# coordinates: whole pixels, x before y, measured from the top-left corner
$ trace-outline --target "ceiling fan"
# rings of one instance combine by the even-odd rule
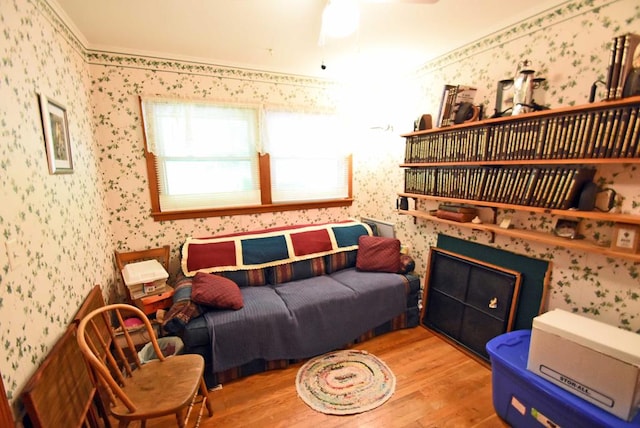
[[[346,37],[354,33],[357,29],[359,25],[359,18],[360,14],[359,7],[359,2],[370,3],[402,3],[425,4],[433,4],[438,2],[438,0],[327,0],[322,15],[322,22],[320,34],[319,45],[323,46],[327,38],[341,38]]]

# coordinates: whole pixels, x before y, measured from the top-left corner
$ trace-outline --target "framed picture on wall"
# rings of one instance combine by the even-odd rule
[[[68,126],[68,121],[66,108],[61,104],[47,97],[46,95],[40,94],[39,99],[43,126],[44,138],[50,174],[73,173],[73,166],[71,149]]]
[[[640,235],[640,228],[638,225],[617,223],[615,226],[613,235],[611,248],[617,251],[637,253]]]

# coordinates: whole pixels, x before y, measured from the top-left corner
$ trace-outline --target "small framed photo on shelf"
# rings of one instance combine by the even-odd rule
[[[617,223],[615,226],[612,241],[611,248],[616,251],[635,253],[638,251],[638,247],[640,234],[640,225],[625,224]]]
[[[571,219],[561,219],[557,219],[556,223],[553,229],[553,233],[557,236],[570,239],[579,239],[583,237],[578,233],[579,224],[579,220]]]
[[[73,166],[71,149],[66,108],[57,102],[40,93],[39,98],[40,106],[48,164],[50,174],[73,173]]]

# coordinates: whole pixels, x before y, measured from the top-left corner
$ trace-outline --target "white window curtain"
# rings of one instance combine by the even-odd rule
[[[257,152],[258,132],[258,109],[254,107],[243,107],[185,100],[150,98],[142,98],[144,123],[148,150],[156,156],[157,173],[161,211],[173,211],[260,204],[259,178]]]
[[[265,133],[264,150],[269,153],[271,165],[272,201],[278,203],[300,201],[317,201],[344,198],[348,197],[348,136],[337,115],[327,114],[312,114],[304,112],[274,111],[266,110],[264,114],[265,122]]]

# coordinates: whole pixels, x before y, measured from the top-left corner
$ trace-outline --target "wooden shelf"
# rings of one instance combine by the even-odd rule
[[[549,159],[527,160],[476,161],[472,162],[443,162],[403,163],[398,166],[405,168],[435,167],[442,166],[489,166],[530,165],[602,165],[609,164],[613,165],[618,164],[640,164],[640,158],[610,158],[606,159],[600,158],[585,158],[581,159]]]
[[[477,224],[469,222],[465,223],[457,222],[436,217],[424,212],[415,210],[398,210],[399,214],[407,215],[422,219],[446,224],[459,227],[502,235],[545,244],[574,249],[601,254],[610,257],[627,259],[636,262],[640,262],[640,254],[630,253],[615,251],[608,247],[603,247],[584,240],[575,240],[559,237],[551,234],[529,230],[511,229],[502,228],[494,224]]]
[[[640,224],[640,216],[629,214],[623,214],[594,211],[564,210],[552,209],[537,207],[482,201],[467,199],[450,198],[409,193],[400,193],[399,195],[414,199],[461,203],[474,205],[480,207],[488,207],[541,213],[564,217],[581,218],[619,223]],[[460,223],[453,222],[455,225]]]
[[[405,169],[405,192],[399,196],[423,200],[460,203],[496,209],[511,210],[612,223],[640,225],[640,215],[566,209],[558,209],[576,205],[583,185],[593,180],[596,166],[611,165],[640,164],[640,146],[638,140],[640,129],[640,95],[621,99],[540,111],[514,116],[495,118],[404,134],[406,139],[405,162],[399,165]],[[601,254],[611,257],[640,261],[640,254],[617,251],[582,240],[573,240],[531,230],[505,229],[495,224],[461,223],[436,217],[423,211],[400,209],[399,213],[427,220],[526,240]],[[471,196],[490,200],[464,199]],[[518,205],[518,203],[529,203],[540,206]]]

